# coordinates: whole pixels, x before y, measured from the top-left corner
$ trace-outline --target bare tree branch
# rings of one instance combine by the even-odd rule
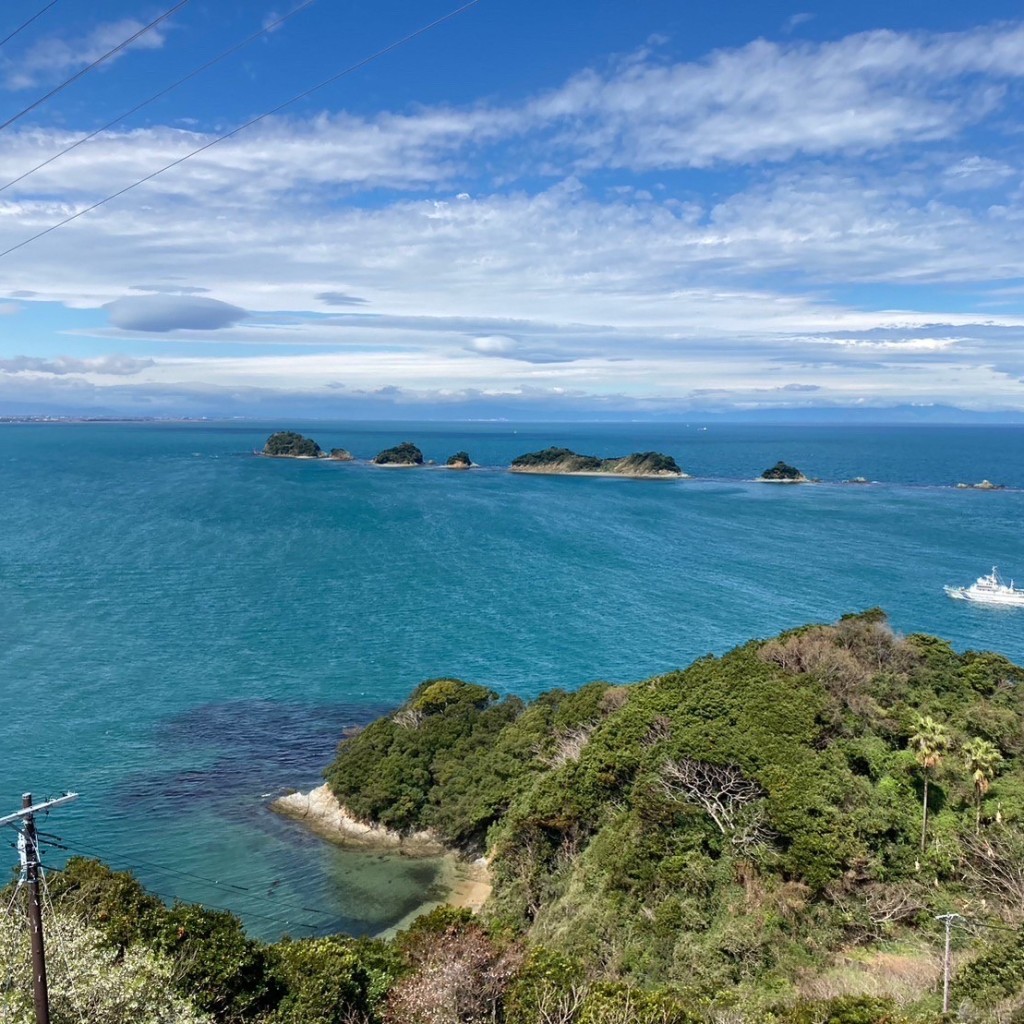
[[[661,772],[661,786],[666,795],[671,799],[698,805],[710,816],[723,835],[735,833],[741,825],[740,816],[743,809],[766,796],[759,784],[746,778],[736,766],[718,765],[693,759],[684,758],[664,763]]]

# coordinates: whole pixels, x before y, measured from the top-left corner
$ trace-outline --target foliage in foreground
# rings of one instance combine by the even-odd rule
[[[234,916],[193,906],[165,907],[128,876],[78,858],[50,882],[59,915],[74,915],[100,957],[113,964],[144,962],[164,977],[164,1017],[95,1016],[98,1021],[213,1019],[228,1024],[934,1024],[939,1020],[941,928],[934,915],[955,910],[968,922],[954,934],[956,1019],[977,1024],[1024,1022],[1024,729],[1020,693],[1024,672],[997,654],[957,653],[935,637],[894,635],[879,612],[869,612],[829,626],[809,626],[632,686],[588,685],[574,692],[552,691],[529,703],[450,678],[423,682],[402,708],[342,744],[327,780],[349,810],[401,830],[432,829],[454,847],[489,855],[495,889],[481,917],[443,907],[388,943],[335,936],[267,944],[250,939]]]
[[[103,935],[66,911],[47,919],[47,937],[50,950],[48,978],[52,1024],[129,1024],[212,1024],[212,1018],[198,1011],[191,1000],[173,992],[173,962],[140,942],[121,950],[105,941]],[[36,1020],[33,1005],[28,929],[7,921],[0,931],[0,966],[5,982],[0,988],[0,1019],[7,1024],[32,1024]]]

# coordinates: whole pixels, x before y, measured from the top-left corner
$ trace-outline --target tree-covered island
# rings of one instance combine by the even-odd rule
[[[448,468],[457,469],[468,469],[472,467],[472,461],[469,455],[466,451],[458,451],[447,459],[445,464]]]
[[[797,468],[780,460],[772,467],[765,470],[758,479],[762,481],[774,482],[797,483],[808,482],[808,478]]]
[[[636,477],[684,477],[685,475],[672,457],[656,452],[639,452],[623,457],[601,459],[594,456],[578,454],[566,448],[550,447],[543,450],[518,456],[512,462],[510,468],[511,472],[524,473],[573,475],[614,475]]]
[[[410,442],[404,442],[396,446],[381,451],[374,457],[373,462],[378,465],[395,466],[420,466],[424,464],[423,454],[417,446]]]
[[[320,458],[325,454],[317,442],[294,431],[278,431],[269,436],[262,451],[262,455],[279,458]]]

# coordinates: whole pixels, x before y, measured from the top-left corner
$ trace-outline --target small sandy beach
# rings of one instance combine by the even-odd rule
[[[360,821],[352,816],[337,800],[328,785],[324,784],[307,793],[295,792],[278,798],[269,805],[273,811],[301,822],[312,831],[331,842],[351,849],[388,851],[412,857],[439,858],[443,860],[442,883],[449,890],[445,902],[452,906],[469,908],[477,913],[489,896],[492,888],[486,860],[482,858],[469,862],[445,846],[429,831],[403,835],[378,825]],[[424,904],[388,931],[394,931],[406,926],[414,917],[438,905],[437,901],[424,900]]]

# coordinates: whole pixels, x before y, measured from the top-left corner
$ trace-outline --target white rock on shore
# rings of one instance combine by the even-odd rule
[[[407,926],[415,916],[444,902],[478,912],[491,893],[491,883],[486,857],[467,863],[442,844],[432,832],[425,831],[406,836],[389,829],[357,820],[337,800],[328,785],[324,784],[308,793],[296,792],[277,798],[269,806],[276,812],[299,821],[324,838],[350,848],[368,850],[387,850],[413,857],[443,857],[443,884],[448,891],[445,900],[424,903],[386,933],[391,934],[398,928]]]
[[[442,856],[448,851],[430,831],[423,831],[406,836],[381,826],[362,822],[355,818],[339,803],[327,783],[307,793],[297,792],[285,795],[273,801],[271,807],[274,811],[301,821],[319,834],[343,845],[378,849],[387,848],[413,856]]]

